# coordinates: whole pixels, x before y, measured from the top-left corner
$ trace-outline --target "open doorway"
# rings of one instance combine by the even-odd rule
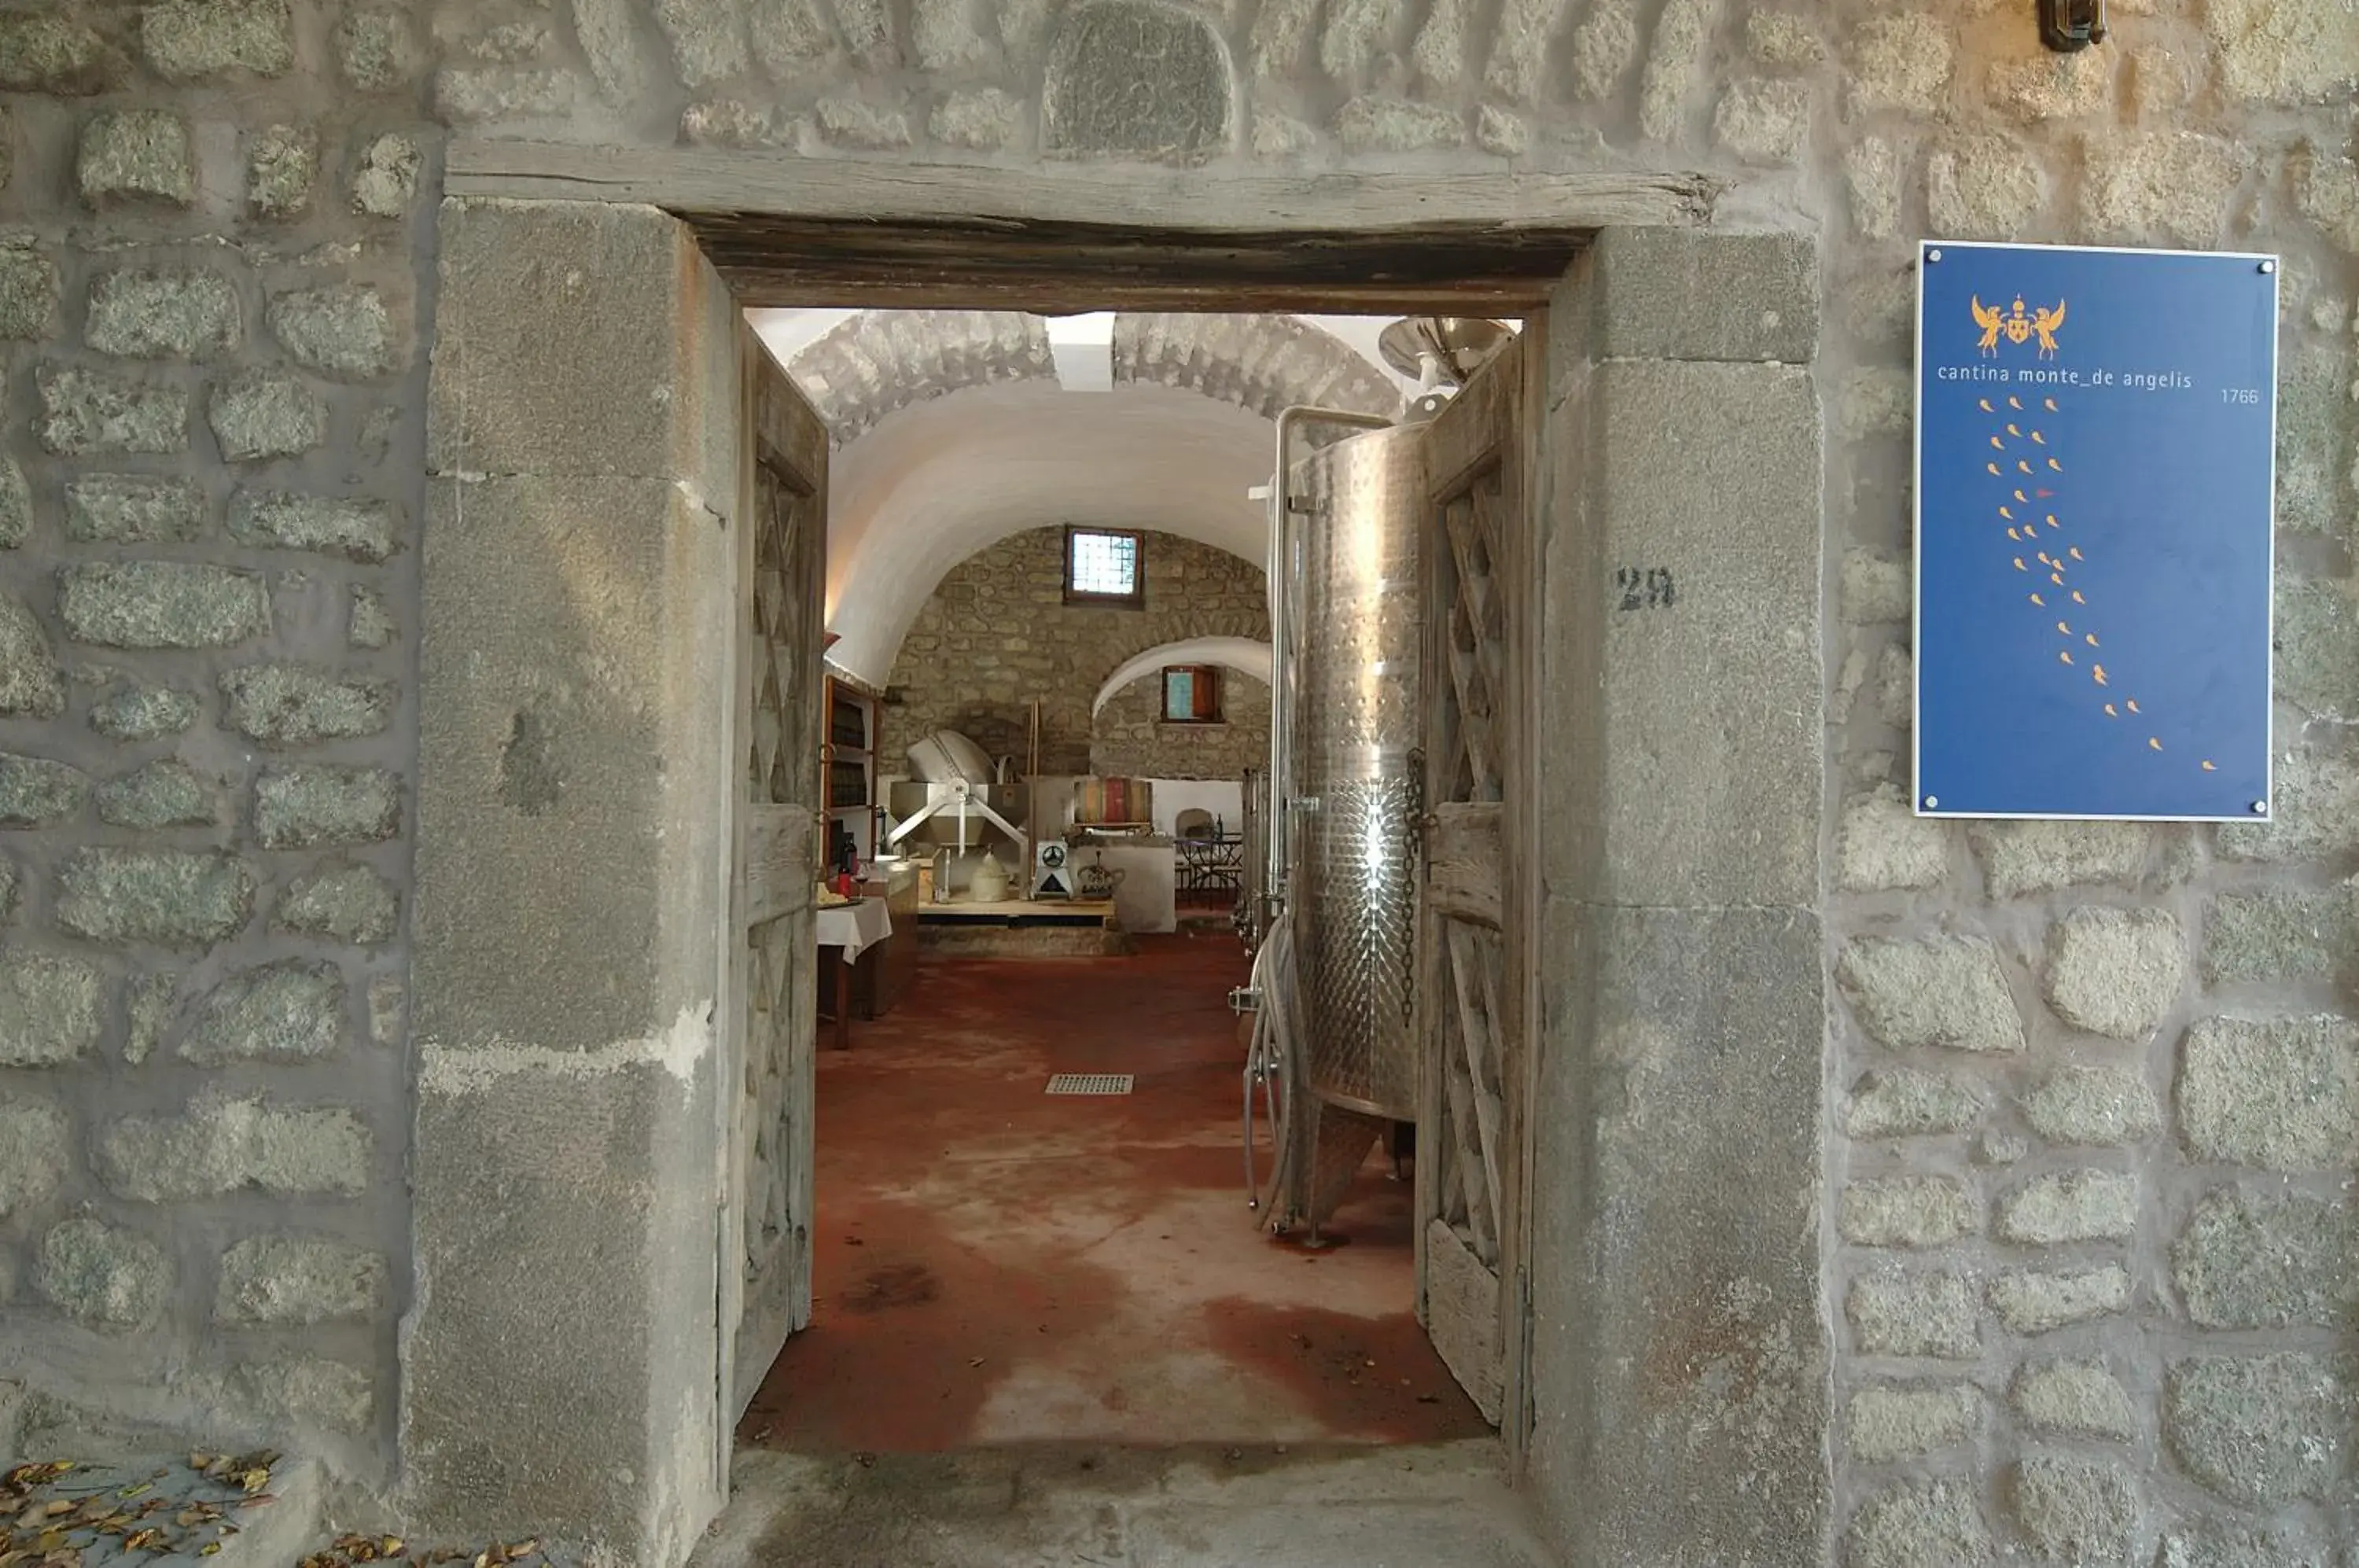
[[[1497,1261],[1496,1217],[1457,1160],[1419,1168],[1417,1123],[1476,1116],[1445,1071],[1427,1108],[1414,973],[1428,934],[1445,985],[1451,943],[1418,929],[1415,888],[1427,798],[1424,597],[1458,572],[1422,558],[1451,544],[1420,460],[1392,460],[1396,536],[1355,535],[1335,555],[1309,523],[1288,561],[1321,590],[1292,632],[1267,577],[1277,415],[1303,405],[1293,456],[1390,427],[1422,453],[1421,428],[1483,355],[1422,364],[1378,343],[1390,318],[769,310],[751,320],[826,433],[825,472],[795,474],[788,431],[755,474],[756,638],[810,640],[780,595],[822,572],[825,683],[791,715],[770,652],[752,652],[756,799],[806,804],[781,770],[810,773],[819,830],[818,984],[792,996],[765,977],[777,1028],[816,1019],[807,1124],[793,1086],[751,1062],[745,1319],[735,1380],[740,1443],[806,1452],[921,1452],[1043,1440],[1156,1446],[1423,1443],[1488,1434],[1499,1424],[1499,1333],[1447,1322],[1430,1334],[1425,1257],[1454,1224]],[[1397,1048],[1386,1084],[1300,1085],[1283,1130],[1242,1114],[1256,1037],[1254,957],[1298,912],[1267,898],[1292,861],[1267,813],[1275,669],[1321,747],[1385,749],[1389,761],[1351,817],[1340,773],[1306,852],[1346,835],[1351,875],[1298,887],[1303,920],[1335,928],[1303,1007],[1354,1017],[1356,1051],[1382,1037]],[[1351,505],[1367,479],[1332,465],[1301,516]],[[1462,1307],[1466,1270],[1443,1258],[1444,1315]],[[807,528],[825,495],[827,553],[814,568]],[[1498,761],[1468,786],[1496,807]],[[1363,686],[1365,713],[1320,727]],[[1287,1202],[1269,1179],[1293,1156]],[[1438,672],[1457,645],[1437,626]]]

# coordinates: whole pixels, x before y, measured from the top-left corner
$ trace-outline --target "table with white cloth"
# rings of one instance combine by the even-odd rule
[[[891,936],[892,927],[884,898],[864,898],[846,904],[818,908],[816,924],[822,976],[832,975],[832,1015],[838,1049],[850,1049],[851,979],[861,953]],[[830,949],[834,950],[834,964],[829,964]]]

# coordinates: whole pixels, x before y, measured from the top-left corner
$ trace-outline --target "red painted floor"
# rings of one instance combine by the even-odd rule
[[[1135,957],[1030,961],[928,960],[911,996],[886,1018],[855,1026],[850,1052],[821,1050],[818,1085],[818,1226],[813,1324],[788,1343],[741,1423],[741,1440],[778,1448],[908,1452],[1040,1440],[1176,1443],[1430,1442],[1487,1431],[1413,1321],[1410,1189],[1374,1155],[1329,1232],[1344,1244],[1314,1254],[1259,1234],[1244,1203],[1239,1121],[1240,1032],[1225,997],[1247,975],[1238,942],[1225,933],[1143,939]],[[1137,1083],[1128,1097],[1049,1097],[1042,1089],[1053,1072],[1130,1072]]]

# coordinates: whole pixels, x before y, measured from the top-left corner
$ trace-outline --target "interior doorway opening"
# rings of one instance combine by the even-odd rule
[[[740,1338],[738,1443],[803,1453],[920,1453],[1022,1443],[1288,1447],[1449,1442],[1498,1428],[1498,1346],[1480,1370],[1436,1348],[1422,1267],[1439,1212],[1470,1225],[1463,1170],[1450,1192],[1419,1165],[1423,1073],[1412,1061],[1380,1104],[1354,1094],[1295,1118],[1253,1077],[1257,952],[1298,917],[1272,896],[1292,865],[1267,821],[1275,724],[1281,770],[1293,754],[1270,689],[1310,663],[1335,687],[1296,691],[1297,704],[1365,687],[1391,726],[1389,793],[1347,847],[1371,875],[1318,891],[1342,946],[1376,929],[1337,913],[1394,875],[1398,939],[1326,966],[1310,1007],[1386,1014],[1380,1033],[1414,1051],[1419,931],[1409,883],[1424,823],[1424,492],[1394,540],[1321,557],[1317,528],[1273,552],[1271,482],[1284,410],[1309,406],[1291,458],[1370,430],[1421,426],[1477,364],[1386,360],[1384,316],[1022,316],[1009,311],[749,311],[754,330],[827,431],[821,655],[804,683],[772,679],[777,648],[751,649],[755,800],[814,809],[816,982],[791,997],[768,976],[773,1029],[811,1028],[811,1054],[764,1034],[762,986],[748,1007],[746,1048],[807,1059],[810,1092],[757,1096],[740,1142],[813,1145],[778,1193],[799,1237],[790,1335],[766,1367],[767,1333]],[[1289,572],[1364,578],[1412,612],[1405,633],[1328,619],[1289,631],[1268,574],[1275,559]],[[756,541],[756,637],[809,629],[777,608],[801,544]],[[814,518],[810,481],[756,466],[751,488],[788,522]],[[789,735],[816,736],[808,801],[786,779]],[[1273,1234],[1271,1173],[1290,1155],[1300,1191]],[[758,1192],[748,1206],[747,1301],[760,1291]],[[1332,490],[1302,512],[1351,505]]]

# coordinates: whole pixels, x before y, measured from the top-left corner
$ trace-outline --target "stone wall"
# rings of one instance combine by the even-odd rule
[[[1095,717],[1090,755],[1092,771],[1100,775],[1174,779],[1241,779],[1246,769],[1268,768],[1269,689],[1264,681],[1225,669],[1220,673],[1223,721],[1220,724],[1172,724],[1160,723],[1162,687],[1160,673],[1141,678],[1122,689]]]
[[[994,756],[1027,757],[1030,703],[1041,702],[1040,772],[1069,775],[1095,771],[1173,779],[1234,778],[1267,757],[1268,699],[1264,683],[1223,672],[1223,724],[1208,726],[1158,724],[1159,676],[1132,682],[1093,719],[1092,706],[1102,685],[1125,660],[1148,648],[1196,636],[1269,637],[1265,575],[1256,564],[1187,539],[1150,531],[1144,538],[1146,606],[1140,609],[1075,605],[1063,601],[1064,535],[1062,525],[1025,530],[969,558],[947,573],[921,611],[896,657],[884,713],[885,771],[903,771],[909,743],[943,727],[966,734]]]
[[[2114,0],[2113,39],[2071,58],[2040,49],[2029,0],[1739,5],[1731,0],[1253,0],[1228,5],[854,0],[22,0],[1,10],[0,387],[0,1377],[115,1418],[332,1434],[364,1475],[390,1465],[408,1215],[402,1182],[413,1104],[401,997],[424,408],[422,354],[435,321],[433,208],[448,128],[586,142],[772,147],[779,156],[1040,165],[1114,154],[1195,170],[1678,168],[1725,176],[1719,223],[1812,234],[1825,318],[1807,360],[1833,430],[1825,469],[1827,637],[1824,962],[1845,996],[1831,1026],[1820,1216],[1837,1412],[1829,1529],[1860,1568],[2026,1551],[2061,1560],[2295,1563],[2353,1549],[2352,1172],[2359,1164],[2350,882],[2359,860],[2359,627],[2352,584],[2359,176],[2349,137],[2359,38],[2348,0]],[[1909,242],[1917,235],[2258,247],[2283,253],[2277,811],[2267,826],[1958,828],[1907,815]],[[1671,1357],[1663,1403],[1745,1421],[1718,1360]],[[1536,1477],[1560,1526],[1587,1508],[1577,1466]],[[1544,1421],[1582,1408],[1571,1390],[1541,1390]],[[1695,332],[1738,303],[1696,299]]]
[[[24,1436],[158,1426],[266,1436],[302,1430],[350,1469],[379,1475],[393,1445],[396,1322],[409,1295],[405,1165],[412,1095],[405,1017],[416,539],[423,486],[420,331],[433,238],[414,76],[370,46],[397,17],[336,17],[263,5],[13,7],[0,16],[0,84],[12,90],[0,141],[0,346],[8,365],[0,481],[0,1379],[25,1378]]]

